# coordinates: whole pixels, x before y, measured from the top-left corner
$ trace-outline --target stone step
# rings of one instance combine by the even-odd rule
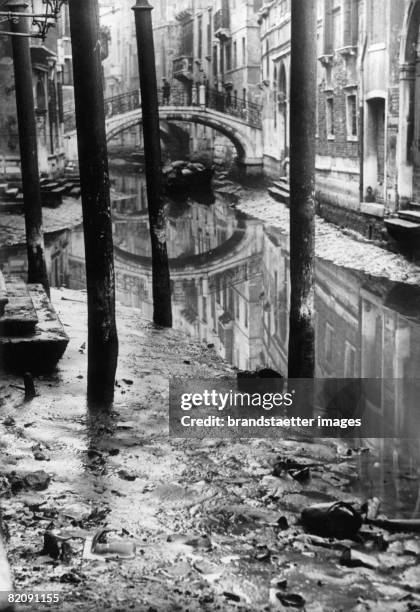
[[[5,193],[9,187],[8,183],[0,183],[0,197],[5,194]]]
[[[81,191],[80,187],[73,187],[71,191],[70,190],[70,195],[75,198],[76,198],[80,197],[81,193]]]
[[[410,221],[416,222],[420,222],[420,210],[401,210],[398,212],[398,216],[400,219],[404,219]]]
[[[55,181],[50,180],[47,182],[42,184],[42,190],[48,189],[47,190],[54,188],[58,186],[58,183]]]
[[[18,195],[19,191],[20,190],[16,187],[7,187],[9,188],[5,190],[5,194],[4,194],[6,198],[13,199]]]
[[[279,179],[273,182],[273,186],[280,188],[284,188],[288,190],[290,190],[290,183],[288,177],[280,177]]]
[[[66,194],[70,193],[71,191],[75,186],[73,182],[66,182],[63,184],[63,188],[64,188]]]
[[[407,241],[415,240],[417,242],[420,235],[420,223],[416,223],[411,221],[399,218],[386,218],[384,221],[386,227],[390,235],[398,241],[403,241],[406,245]]]
[[[288,190],[274,186],[272,186],[268,188],[268,192],[272,198],[273,197],[276,200],[286,204],[289,204],[290,198],[290,194]]]
[[[17,336],[22,336],[34,333],[38,318],[26,285],[19,277],[7,277],[5,281],[8,302],[5,305],[3,314],[0,318],[0,336],[5,337],[10,335]]]
[[[0,362],[5,369],[17,372],[47,373],[53,370],[66,349],[69,339],[51,303],[42,286],[38,284],[29,284],[27,289],[37,315],[38,322],[34,332],[26,336],[16,336],[0,337]]]

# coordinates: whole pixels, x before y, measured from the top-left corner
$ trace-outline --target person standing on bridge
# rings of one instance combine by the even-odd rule
[[[169,105],[170,101],[171,90],[171,86],[169,82],[168,82],[166,78],[163,78],[163,84],[162,88],[163,98],[163,105]]]

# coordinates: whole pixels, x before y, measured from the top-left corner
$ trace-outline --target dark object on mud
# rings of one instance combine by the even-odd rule
[[[358,551],[352,549],[348,549],[343,552],[340,561],[341,564],[350,567],[365,567],[371,569],[377,569],[380,565],[379,561],[374,557]]]
[[[287,607],[300,608],[304,608],[306,601],[301,595],[292,593],[288,594],[284,594],[279,591],[276,595],[278,599],[279,599],[283,606]]]
[[[367,524],[390,531],[395,532],[413,532],[420,533],[420,519],[369,519],[365,519]]]
[[[60,543],[56,535],[50,531],[46,531],[44,534],[44,546],[41,554],[49,556],[54,559],[59,559],[60,555]]]
[[[344,539],[355,537],[362,524],[362,516],[352,505],[345,502],[338,501],[334,503],[328,503],[316,504],[304,509],[301,514],[301,521],[305,528],[311,533],[325,537],[332,537]]]
[[[136,475],[124,469],[120,469],[122,470],[119,470],[118,474],[121,479],[128,481],[132,481],[136,480]]]
[[[109,539],[108,536],[109,530],[101,529],[95,535],[92,541],[91,549],[91,553],[98,555],[102,555],[106,557],[128,558],[132,558],[135,556],[136,546],[133,541],[114,539]]]
[[[239,370],[237,373],[237,385],[239,390],[243,391],[259,393],[272,392],[282,392],[284,383],[282,375],[276,371],[270,368],[265,368],[253,371],[245,370]]]
[[[52,531],[48,530],[44,534],[44,547],[40,554],[47,555],[56,560],[60,559],[61,560],[66,563],[70,562],[73,555],[73,550],[71,546],[67,540],[69,538],[60,537]]]
[[[283,472],[287,472],[291,475],[297,480],[301,477],[304,479],[311,475],[305,471],[314,467],[318,467],[321,465],[318,463],[312,463],[304,464],[297,461],[288,457],[278,456],[274,464],[272,475],[276,477],[281,477],[283,474]]]
[[[12,493],[16,494],[20,491],[29,489],[37,491],[41,491],[47,489],[52,478],[43,470],[33,472],[23,472],[19,473],[15,472],[11,472],[8,478],[11,488]]]
[[[27,372],[26,371],[23,375],[23,379],[25,391],[25,400],[28,401],[32,399],[36,396],[36,392],[34,382],[31,373]]]
[[[295,480],[301,483],[306,482],[310,479],[310,471],[309,467],[307,467],[297,470],[291,470],[289,473]]]
[[[289,524],[287,518],[284,516],[282,516],[278,519],[277,524],[280,530],[286,530],[289,528]]]
[[[235,602],[240,602],[241,600],[240,596],[230,592],[226,591],[224,591],[223,594],[227,600]]]

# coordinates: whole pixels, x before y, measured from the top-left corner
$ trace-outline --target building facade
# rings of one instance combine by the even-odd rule
[[[108,42],[108,48],[104,58],[103,65],[105,97],[111,97],[139,88],[137,48],[134,13],[132,9],[132,4],[113,0],[100,0],[100,19],[103,42]]]
[[[417,108],[419,104],[417,67],[420,55],[418,35],[420,20],[420,6],[418,0],[318,0],[317,56],[317,129],[316,186],[319,211],[324,217],[361,231],[372,237],[383,237],[385,226],[392,236],[401,229],[400,216],[410,232],[416,229],[411,223],[416,223],[415,207],[420,198],[419,125]],[[273,177],[287,173],[289,136],[287,132],[289,101],[290,63],[290,0],[275,0],[261,7],[259,15],[262,63],[262,86],[264,90],[264,162],[266,173]]]
[[[38,38],[30,38],[30,46],[34,100],[37,131],[39,170],[45,175],[53,175],[63,170],[65,162],[63,139],[63,89],[64,57],[59,51],[62,46],[61,40],[63,31],[62,19],[60,17],[55,28],[51,28],[45,41]],[[15,97],[14,70],[13,66],[11,37],[7,35],[0,35],[0,174],[20,176],[20,159],[18,130]],[[41,0],[34,0],[33,7],[35,13],[46,12]],[[1,31],[8,31],[10,22],[4,21],[0,26]],[[4,10],[5,2],[0,2],[0,10]]]

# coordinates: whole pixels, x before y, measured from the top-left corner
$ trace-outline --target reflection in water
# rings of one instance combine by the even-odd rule
[[[260,222],[237,213],[223,197],[218,197],[211,207],[191,200],[168,205],[168,246],[171,270],[174,326],[214,346],[224,358],[240,369],[270,368],[287,373],[289,269],[288,238],[281,230],[265,227]],[[320,378],[378,378],[377,384],[368,385],[365,397],[369,419],[374,423],[381,419],[391,431],[402,432],[418,420],[417,398],[420,390],[416,378],[420,360],[420,288],[371,277],[358,271],[341,268],[319,259],[316,266],[316,375]],[[115,177],[115,189],[131,197],[114,197],[115,262],[118,300],[125,305],[137,307],[147,318],[152,318],[152,284],[148,224],[144,178],[138,175]],[[419,443],[415,440],[375,438],[353,442],[359,446],[369,446],[380,459],[376,466],[365,455],[360,459],[363,493],[375,494],[385,499],[389,511],[409,516],[420,513],[418,491]],[[84,288],[84,252],[82,227],[71,233],[69,246],[64,251],[64,267],[69,286],[75,289]]]

